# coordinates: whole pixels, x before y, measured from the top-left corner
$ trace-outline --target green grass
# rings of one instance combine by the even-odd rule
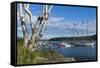
[[[26,48],[22,46],[22,42],[20,41],[18,41],[17,44],[17,63],[18,65],[23,64],[35,64],[48,63],[62,62],[66,62],[65,58],[61,55],[56,53],[55,51],[38,51],[40,50],[33,52],[31,49],[27,48]]]

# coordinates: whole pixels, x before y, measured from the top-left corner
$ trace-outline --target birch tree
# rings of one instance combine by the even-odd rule
[[[36,51],[39,44],[39,41],[42,37],[46,27],[46,25],[48,21],[48,17],[50,12],[52,8],[52,6],[51,5],[47,5],[47,4],[43,6],[42,10],[43,8],[42,12],[43,14],[39,16],[38,17],[35,25],[34,22],[36,21],[33,20],[33,16],[29,8],[29,4],[19,4],[19,16],[21,21],[21,25],[23,32],[23,46],[29,48],[30,48],[35,51],[35,49]],[[32,33],[31,37],[30,38],[29,40],[29,33],[27,29],[26,24],[27,23],[26,20],[28,14],[30,21],[30,25]],[[23,10],[22,10],[23,8],[25,13],[23,15]]]
[[[22,4],[19,4],[19,16],[21,21],[21,25],[23,33],[23,46],[27,47],[28,45],[29,34],[26,27],[26,15],[27,14],[23,15],[22,8]]]

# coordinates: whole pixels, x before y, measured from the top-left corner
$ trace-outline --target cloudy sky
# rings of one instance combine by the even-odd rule
[[[61,37],[77,36],[81,36],[92,35],[96,34],[96,8],[86,7],[69,6],[68,6],[54,5],[50,13],[48,21],[46,28],[44,32],[44,34],[43,38]],[[38,16],[42,15],[42,9],[43,5],[31,4],[30,7],[30,11],[32,12],[34,23],[35,23]],[[17,8],[17,24],[18,22],[17,27],[17,36],[22,37],[23,35],[22,31],[21,24],[19,16],[18,6]],[[29,17],[27,17],[27,27],[30,34],[31,36],[31,31]]]

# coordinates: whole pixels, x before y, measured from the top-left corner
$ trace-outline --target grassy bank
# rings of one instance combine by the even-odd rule
[[[21,40],[17,42],[17,63],[18,65],[23,64],[35,64],[48,63],[52,63],[61,62],[65,62],[74,61],[73,58],[65,58],[65,57],[61,55],[56,53],[57,52],[51,51],[39,51],[39,50],[34,52],[28,48],[24,48],[22,45],[22,41]]]

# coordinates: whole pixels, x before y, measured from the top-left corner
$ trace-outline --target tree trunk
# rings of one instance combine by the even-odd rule
[[[21,22],[22,29],[23,33],[23,38],[24,36],[23,41],[23,45],[24,47],[28,47],[32,49],[33,51],[37,50],[37,46],[38,48],[40,38],[43,36],[43,33],[45,29],[48,19],[48,13],[49,13],[51,9],[50,6],[45,5],[43,8],[43,15],[38,17],[36,24],[37,25],[34,25],[33,18],[32,14],[29,9],[29,4],[24,4],[23,9],[25,10],[25,14],[23,16],[22,9],[22,4],[19,4],[19,14]],[[29,39],[29,35],[26,25],[26,17],[27,13],[30,19],[30,24],[32,32],[32,34],[30,38],[30,41]],[[42,26],[41,27],[41,28],[38,27]]]
[[[23,35],[24,37],[23,42],[23,46],[27,48],[28,46],[29,35],[28,32],[26,28],[26,26],[24,21],[23,20],[21,26],[22,24]]]
[[[27,48],[28,46],[29,34],[26,27],[26,21],[25,23],[26,19],[26,13],[23,17],[22,14],[22,4],[19,4],[19,14],[21,22],[22,29],[23,33],[23,38],[24,36],[23,41],[23,46]]]

